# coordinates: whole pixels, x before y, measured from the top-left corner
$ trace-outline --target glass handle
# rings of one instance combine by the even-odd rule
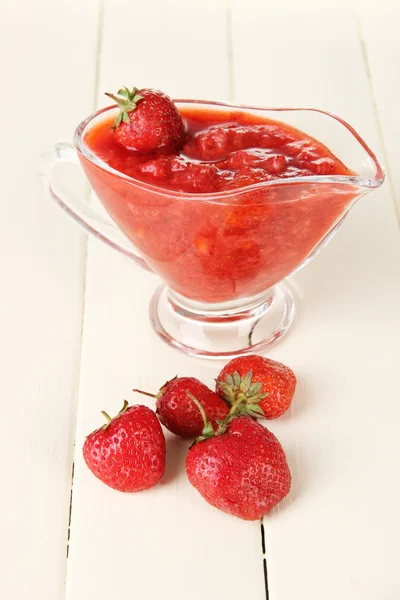
[[[86,202],[77,197],[75,193],[63,186],[61,192],[56,191],[53,181],[53,175],[55,166],[60,163],[72,163],[80,167],[79,159],[72,143],[68,141],[61,141],[41,154],[40,161],[39,176],[46,192],[70,217],[86,230],[111,247],[138,264],[147,271],[153,272],[144,259],[139,256],[131,243],[111,220],[106,219]]]

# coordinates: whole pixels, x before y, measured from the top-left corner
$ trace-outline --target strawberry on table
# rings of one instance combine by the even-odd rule
[[[295,375],[291,369],[282,363],[257,355],[246,355],[232,360],[223,368],[216,380],[216,391],[231,405],[241,400],[239,411],[243,414],[247,414],[255,417],[271,419],[281,416],[290,406],[295,390],[297,381]]]
[[[92,433],[86,438],[83,448],[83,456],[87,465],[95,476],[110,487],[123,492],[136,492],[150,488],[158,483],[165,470],[165,456],[166,452],[165,439],[159,422],[154,412],[146,406],[139,405],[129,406],[125,400],[124,406],[115,418],[111,419],[106,412],[101,413],[106,417],[107,423]]]
[[[229,411],[229,406],[222,398],[197,379],[193,377],[176,377],[163,385],[157,395],[135,389],[134,391],[155,398],[157,402],[156,412],[162,424],[173,433],[182,437],[188,438],[200,436],[203,429],[203,419],[197,407],[188,396],[187,391],[194,395],[203,408],[214,429],[218,427],[217,421],[225,419]]]
[[[258,422],[248,417],[236,417],[222,427],[216,436],[205,421],[204,434],[200,441],[190,448],[186,460],[186,470],[189,481],[195,487],[208,503],[220,510],[246,520],[256,520],[261,518],[288,494],[291,484],[291,476],[284,451],[276,437]]]
[[[152,152],[162,148],[172,150],[179,147],[185,139],[185,129],[181,115],[171,99],[167,95],[160,91],[152,89],[144,89],[138,90],[135,86],[131,90],[126,87],[119,90],[117,95],[106,93],[106,95],[116,102],[120,110],[115,120],[113,133],[116,141],[125,148],[142,152]]]

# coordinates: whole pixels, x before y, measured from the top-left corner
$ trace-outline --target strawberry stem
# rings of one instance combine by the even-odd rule
[[[196,440],[196,442],[202,441],[210,438],[215,436],[214,430],[212,424],[208,420],[206,413],[203,406],[198,400],[191,392],[187,390],[186,394],[195,404],[199,410],[201,414],[203,421],[204,425],[202,433]]]
[[[119,412],[118,413],[116,417],[112,418],[111,418],[107,412],[103,411],[101,411],[101,413],[105,418],[107,422],[106,423],[103,427],[103,430],[106,430],[114,419],[115,419],[122,415],[127,409],[129,405],[128,401],[124,399],[124,403],[123,406]]]
[[[116,95],[109,93],[105,93],[105,95],[109,97],[111,99],[117,104],[119,105],[120,100]]]
[[[119,416],[123,414],[127,409],[129,405],[128,401],[125,398],[124,403],[122,409],[119,411],[117,416]]]
[[[103,411],[101,411],[101,414],[105,417],[107,422],[105,426],[106,427],[108,427],[112,420],[112,419],[108,414],[107,412]]]
[[[200,402],[198,400],[191,392],[187,391],[186,390],[186,395],[195,403],[200,412],[203,419],[204,426],[205,426],[209,423],[204,408]]]
[[[231,407],[227,417],[233,417],[236,413],[238,408],[245,400],[245,398],[241,395],[239,395],[239,396]]]
[[[150,397],[154,399],[157,399],[158,397],[158,395],[152,394],[148,392],[137,389],[133,389],[132,391],[146,396]]]
[[[166,382],[160,389],[158,393],[159,394],[152,394],[148,392],[137,389],[134,389],[131,391],[136,392],[142,394],[157,400],[162,397],[162,396],[167,390],[169,384],[176,380],[178,376],[176,374],[176,376]]]

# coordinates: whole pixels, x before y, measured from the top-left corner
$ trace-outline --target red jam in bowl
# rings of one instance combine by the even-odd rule
[[[262,292],[289,275],[301,264],[347,212],[357,194],[347,183],[333,182],[328,177],[354,174],[321,143],[301,131],[280,122],[264,119],[253,114],[225,109],[217,112],[196,107],[185,107],[179,109],[186,125],[187,137],[184,146],[177,152],[140,153],[123,148],[115,141],[111,127],[114,117],[105,117],[93,125],[84,135],[84,144],[93,155],[128,178],[124,178],[97,165],[80,155],[84,169],[97,195],[111,216],[152,267],[172,289],[190,299],[206,303],[219,303],[253,296]],[[328,176],[312,181],[303,177]]]

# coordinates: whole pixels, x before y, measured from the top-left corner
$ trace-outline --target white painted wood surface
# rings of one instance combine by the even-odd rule
[[[225,593],[233,600],[246,597],[249,584],[256,598],[263,598],[264,588],[259,523],[246,524],[210,509],[188,483],[183,469],[187,444],[168,435],[168,464],[165,484],[145,493],[131,496],[113,493],[95,480],[82,461],[80,451],[85,435],[98,425],[100,412],[105,406],[115,412],[132,387],[157,390],[173,374],[193,373],[211,384],[215,366],[186,357],[167,347],[152,332],[147,316],[149,298],[159,283],[154,276],[139,271],[91,239],[89,246],[80,392],[79,397],[77,440],[70,552],[66,600],[85,600],[90,595],[124,600],[131,595],[138,598],[167,598],[201,600],[205,587],[216,590],[223,583],[223,574],[239,559],[246,576],[236,581],[224,581]],[[100,91],[117,88],[123,82],[142,81],[146,86],[154,82],[175,97],[229,97],[229,77],[225,6],[209,0],[200,2],[149,3],[133,10],[125,0],[105,4],[100,85]],[[120,14],[135,14],[135,47],[147,47],[147,32],[150,28],[161,52],[148,52],[148,60],[130,54],[131,19],[120,20]],[[114,44],[118,34],[120,59],[115,63]],[[202,53],[182,52],[182,48],[203,48]],[[129,400],[142,403],[144,399],[130,394]],[[196,23],[196,30],[187,27],[187,22]],[[101,92],[98,104],[105,103]]]
[[[91,239],[85,264],[85,237],[36,191],[35,171],[38,152],[59,137],[70,136],[77,121],[103,102],[102,92],[134,83],[159,87],[172,95],[279,105],[314,105],[340,113],[354,125],[383,159],[386,154],[392,182],[360,201],[335,239],[311,265],[291,279],[298,301],[298,319],[290,335],[268,354],[291,365],[299,376],[299,390],[289,414],[269,425],[285,445],[293,474],[293,489],[287,501],[265,520],[270,600],[376,600],[399,600],[400,577],[396,559],[400,532],[398,460],[400,452],[397,368],[400,351],[400,237],[393,202],[400,189],[396,170],[399,84],[396,0],[361,0],[353,8],[340,1],[330,5],[313,0],[277,2],[226,0],[148,0],[147,4],[125,0],[105,0],[104,11],[96,0],[26,3],[0,0],[3,10],[1,48],[3,77],[21,109],[26,103],[17,94],[19,83],[36,91],[32,102],[37,118],[24,120],[15,137],[12,118],[2,125],[8,143],[0,148],[5,171],[1,235],[4,290],[1,296],[3,448],[10,448],[0,497],[2,600],[70,600],[185,599],[217,598],[265,600],[259,525],[238,521],[207,506],[186,481],[183,469],[186,443],[168,437],[168,466],[163,485],[138,495],[122,495],[103,486],[87,471],[80,455],[84,436],[99,424],[101,409],[117,413],[124,398],[135,402],[132,386],[155,390],[173,374],[192,374],[211,384],[219,366],[179,354],[163,344],[150,329],[146,310],[157,280]],[[66,553],[72,457],[77,420],[71,532],[68,561]],[[58,106],[42,99],[49,81],[61,97]],[[85,269],[86,281],[81,357],[81,319]],[[4,111],[9,111],[9,98],[3,97]],[[75,391],[79,382],[77,413]]]
[[[397,426],[399,414],[395,379],[400,351],[400,243],[390,186],[386,184],[382,189],[360,201],[335,239],[312,264],[292,279],[301,301],[296,328],[271,355],[289,363],[299,375],[301,382],[295,405],[286,417],[270,424],[288,451],[294,479],[292,495],[266,522],[270,599],[394,599],[400,597],[400,576],[397,566],[400,525],[397,511],[400,495],[397,461],[400,454]],[[349,120],[381,155],[382,148],[355,16],[345,3],[324,4],[314,0],[278,4],[271,15],[267,5],[248,0],[244,13],[237,0],[233,29],[235,72],[235,91],[238,100],[284,104],[289,97],[292,103],[303,105],[315,104],[339,113]],[[255,77],[248,65],[257,48],[260,64],[275,58],[268,70],[271,86]],[[283,29],[296,50],[287,49],[280,43]],[[294,79],[282,77],[281,72],[291,68]],[[269,34],[259,43],[268,18]],[[252,31],[251,41],[246,40],[245,31]],[[302,19],[305,11],[315,18]]]
[[[400,4],[391,0],[383,0],[379,2],[372,0],[358,0],[357,10],[362,47],[368,67],[367,74],[370,80],[372,100],[375,104],[379,124],[385,145],[385,151],[384,155],[389,178],[389,182],[392,186],[392,192],[397,203],[397,211],[400,223],[400,172],[398,166],[398,148],[397,144],[400,136],[399,85],[400,46],[399,38],[400,20]]]
[[[44,200],[37,176],[39,154],[57,138],[69,136],[77,121],[93,108],[93,65],[95,61],[97,26],[97,2],[70,0],[26,2],[16,0],[0,3],[0,70],[2,83],[1,106],[2,119],[0,148],[2,171],[1,179],[0,264],[1,290],[0,300],[1,422],[0,569],[1,575],[0,596],[2,600],[63,600],[65,593],[64,589],[77,385],[79,372],[80,335],[84,277],[85,237],[50,201]]]

